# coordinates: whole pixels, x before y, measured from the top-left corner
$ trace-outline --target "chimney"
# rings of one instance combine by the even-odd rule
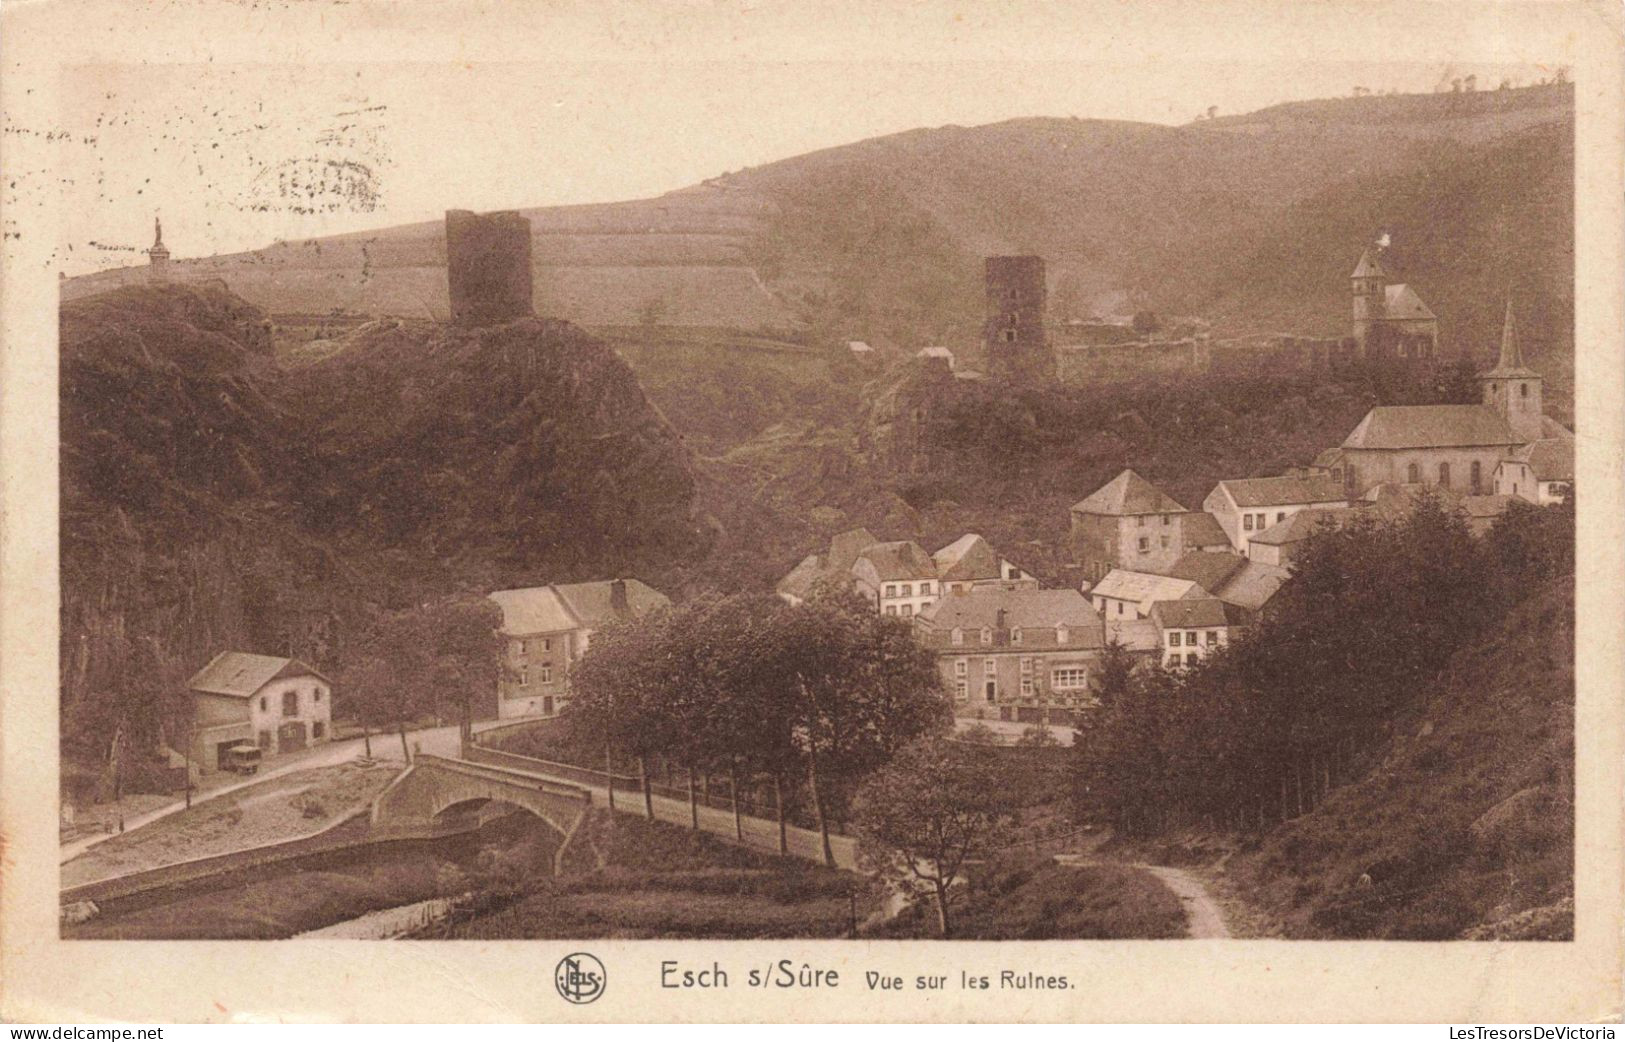
[[[629,613],[626,584],[625,579],[613,579],[610,584],[610,599],[612,612],[618,617],[626,617]]]

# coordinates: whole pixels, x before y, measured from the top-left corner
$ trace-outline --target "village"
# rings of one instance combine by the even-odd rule
[[[770,790],[709,758],[701,780],[682,743],[707,739],[654,736],[657,730],[690,727],[658,704],[676,691],[631,692],[639,637],[700,624],[721,649],[760,620],[680,603],[633,574],[485,591],[498,625],[485,668],[495,690],[454,690],[390,717],[351,712],[336,668],[249,647],[220,648],[187,679],[188,732],[159,750],[181,800],[152,794],[131,805],[117,788],[110,806],[63,804],[65,880],[72,883],[69,922],[94,920],[100,902],[179,872],[219,872],[280,845],[380,843],[381,837],[483,835],[495,806],[526,808],[565,836],[551,856],[555,876],[586,807],[602,805],[850,871],[859,865],[850,804],[869,772],[831,779],[839,795],[818,791],[816,738],[805,738],[808,776],[786,793],[776,772]],[[1321,535],[1401,524],[1422,506],[1460,518],[1480,538],[1515,505],[1563,504],[1574,487],[1574,435],[1543,411],[1543,377],[1524,360],[1513,301],[1506,300],[1499,345],[1462,345],[1462,360],[1494,359],[1477,372],[1478,404],[1375,405],[1342,441],[1280,473],[1224,478],[1192,509],[1137,473],[1133,459],[1100,488],[1082,489],[1066,515],[1065,582],[1042,581],[1019,547],[996,546],[973,530],[933,550],[908,533],[851,528],[806,551],[770,591],[786,607],[859,602],[885,632],[902,633],[932,667],[929,681],[899,673],[965,741],[1003,746],[1032,764],[1007,770],[1056,771],[1052,750],[1094,740],[1106,698],[1122,713],[1122,663],[1146,677],[1183,675],[1268,621],[1303,555]],[[1387,235],[1363,251],[1352,272],[1351,335],[1334,340],[1285,336],[1224,343],[1125,326],[1057,327],[1048,319],[1045,262],[1040,256],[989,256],[979,371],[961,365],[953,349],[932,345],[907,356],[850,341],[852,361],[907,390],[886,433],[891,451],[922,443],[933,413],[963,391],[1072,384],[1124,366],[1204,372],[1272,366],[1328,377],[1356,365],[1405,377],[1438,359],[1440,322],[1412,286],[1392,280],[1383,263]],[[534,316],[530,223],[517,213],[448,212],[445,227],[451,328],[479,335]],[[301,816],[266,817],[202,842],[188,821],[222,795],[244,808],[290,791]],[[900,720],[873,755],[905,765],[926,718]],[[169,287],[189,281],[172,269],[160,225],[143,275],[148,286]],[[1019,786],[1028,800],[1056,801],[1055,777]],[[572,712],[583,667],[593,667],[593,704]],[[250,319],[239,332],[255,345],[270,340],[269,324]],[[817,716],[781,722],[791,735],[824,727]],[[949,876],[937,881],[942,933],[946,934]],[[1297,814],[1321,797],[1317,781],[1306,801],[1299,781]],[[890,668],[857,656],[848,667],[858,672]],[[1126,809],[1113,819],[1129,835],[1137,821]],[[371,823],[362,840],[348,834],[359,815]],[[744,687],[715,696],[729,702],[752,697]],[[1278,819],[1291,817],[1283,786]],[[539,783],[548,796],[519,795]]]

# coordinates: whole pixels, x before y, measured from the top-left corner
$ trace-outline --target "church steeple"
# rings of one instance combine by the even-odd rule
[[[1516,437],[1525,443],[1541,439],[1543,431],[1543,379],[1540,374],[1525,365],[1517,333],[1513,306],[1510,298],[1507,303],[1498,362],[1494,368],[1479,376],[1484,404],[1496,409],[1506,420]]]

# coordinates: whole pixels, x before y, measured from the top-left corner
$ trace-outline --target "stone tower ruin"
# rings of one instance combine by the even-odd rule
[[[163,243],[162,234],[161,219],[155,218],[155,238],[154,245],[146,251],[149,258],[148,280],[157,282],[166,281],[169,277],[169,267],[170,253]]]
[[[984,328],[984,347],[990,375],[997,378],[1027,381],[1049,381],[1054,379],[1056,368],[1045,324],[1047,293],[1045,262],[1041,256],[990,256],[985,260],[986,320]]]
[[[445,223],[447,268],[452,321],[460,326],[484,326],[499,324],[533,315],[533,286],[530,221],[513,210],[478,215],[468,210],[447,210]]]

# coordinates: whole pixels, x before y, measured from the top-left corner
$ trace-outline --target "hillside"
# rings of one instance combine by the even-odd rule
[[[431,323],[374,322],[350,332],[324,360],[285,370],[272,355],[259,310],[219,286],[135,286],[64,304],[61,313],[62,577],[63,735],[93,756],[120,725],[143,736],[160,725],[187,676],[222,648],[299,656],[324,669],[343,661],[346,645],[378,611],[463,591],[636,572],[703,553],[707,537],[694,512],[695,479],[689,454],[614,351],[565,322],[530,320],[478,331],[455,331]]]
[[[524,210],[534,223],[537,307],[591,327],[657,324],[926,343],[973,344],[981,317],[980,257],[993,252],[1039,252],[1050,260],[1053,319],[1147,307],[1162,313],[1213,315],[1221,332],[1341,332],[1347,327],[1347,275],[1363,247],[1383,228],[1392,233],[1394,275],[1415,284],[1441,317],[1445,349],[1485,354],[1509,286],[1518,297],[1531,355],[1567,354],[1572,331],[1572,87],[1552,86],[1480,93],[1328,99],[1178,126],[1045,118],[908,131],[747,169],[647,201]],[[246,298],[274,312],[324,313],[332,309],[430,318],[446,314],[442,229],[433,222],[276,246],[238,255],[179,262],[182,271],[223,276]],[[66,280],[69,298],[130,278],[135,268]]]
[[[1365,778],[1336,791],[1318,808],[1271,831],[1258,849],[1231,857],[1227,872],[1237,887],[1282,922],[1289,937],[1568,939],[1573,936],[1574,812],[1574,587],[1571,578],[1542,588],[1512,612],[1501,627],[1456,656],[1419,713],[1396,724],[1393,744]]]

